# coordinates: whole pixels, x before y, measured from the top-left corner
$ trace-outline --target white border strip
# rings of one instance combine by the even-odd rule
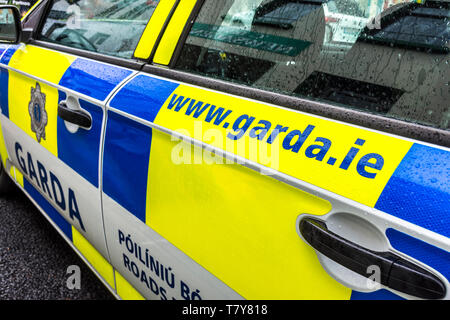
[[[98,272],[75,246],[72,241],[68,238],[56,224],[45,212],[37,203],[28,193],[24,188],[11,177],[8,171],[8,175],[17,186],[29,199],[34,205],[48,221],[59,234],[71,247],[77,254],[81,259],[97,277],[110,292],[116,299],[121,300],[120,296],[116,292],[106,281]],[[114,273],[115,268],[111,265]],[[115,279],[115,273],[114,275],[114,281]],[[72,229],[72,227],[74,226],[70,225]],[[24,178],[25,180],[25,175]]]

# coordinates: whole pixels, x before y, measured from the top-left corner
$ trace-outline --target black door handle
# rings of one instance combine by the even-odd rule
[[[445,297],[446,293],[446,287],[440,279],[428,271],[392,252],[378,252],[367,249],[343,238],[328,230],[327,226],[323,221],[311,218],[305,218],[300,221],[300,231],[305,240],[316,250],[334,261],[355,272],[363,276],[368,277],[368,267],[374,265],[380,267],[380,283],[385,286],[404,293],[423,299],[441,299]]]
[[[90,115],[80,110],[75,110],[68,108],[67,104],[65,102],[61,102],[58,106],[58,116],[62,119],[66,121],[87,129],[91,128],[92,124],[92,120]]]

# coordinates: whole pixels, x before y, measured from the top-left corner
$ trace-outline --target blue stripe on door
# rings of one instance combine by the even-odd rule
[[[111,107],[148,121],[153,122],[161,108],[166,101],[179,85],[179,84],[145,75],[139,75],[134,78],[121,89],[112,100],[110,104]]]
[[[0,67],[0,106],[2,114],[6,117],[9,118],[9,100],[8,96],[9,88],[9,72],[7,69]]]
[[[350,300],[405,300],[405,299],[389,291],[384,289],[380,289],[380,290],[373,292],[367,293],[355,291],[352,291],[351,297]]]
[[[393,229],[387,229],[386,234],[393,248],[419,261],[441,273],[445,277],[450,280],[450,253],[446,251],[403,233]]]
[[[133,214],[145,223],[147,183],[148,170],[152,135],[152,130],[148,127],[113,112],[109,111],[105,138],[103,162],[103,191],[114,200]]]
[[[132,74],[132,71],[122,68],[82,58],[77,58],[66,71],[58,84],[62,86],[101,101],[104,101],[113,90],[125,79]]]
[[[35,200],[40,207],[47,215],[59,228],[71,241],[73,240],[72,235],[72,227],[54,207],[39,193],[35,187],[24,178],[24,187],[25,191],[29,194],[31,198]]]
[[[397,169],[386,186],[376,204],[375,208],[412,223],[440,234],[449,237],[450,231],[450,152],[435,148],[418,144],[414,144]]]
[[[0,44],[0,56],[7,50],[8,46],[3,44]]]
[[[9,71],[5,68],[0,68],[0,105],[2,114],[9,118],[9,103],[8,99],[9,85]],[[0,54],[1,57],[0,64],[8,65],[13,55],[17,50],[18,46],[17,45],[13,46],[6,47],[2,46]],[[2,53],[4,53],[2,57],[1,55]]]
[[[102,108],[80,99],[80,106],[90,114],[92,118],[92,128],[89,130],[79,128],[76,133],[70,133],[67,129],[64,121],[58,116],[57,125],[58,157],[65,163],[94,186],[98,188],[99,184],[99,163],[100,143],[102,131],[103,113]],[[66,99],[65,93],[59,91],[59,101],[58,103]]]
[[[21,45],[12,45],[14,46],[10,46],[3,55],[0,60],[0,63],[3,64],[8,65],[12,57],[19,47]]]

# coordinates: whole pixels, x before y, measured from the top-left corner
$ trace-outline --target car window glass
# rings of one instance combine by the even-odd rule
[[[142,34],[159,1],[151,0],[85,0],[77,1],[55,0],[52,5],[42,30],[40,38],[42,40],[90,51],[125,58],[131,58]]]
[[[350,108],[448,130],[450,125],[449,82],[449,51],[450,13],[448,1],[375,0],[230,0],[224,1],[206,0],[193,24],[186,41],[175,64],[176,69],[195,73],[271,91],[329,103],[346,108]]]
[[[418,8],[411,10],[408,15],[402,15],[395,21],[383,28],[375,34],[375,37],[381,39],[389,41],[404,41],[410,43],[412,45],[433,46],[445,48],[450,34],[449,22],[448,20],[450,11],[440,8],[424,8],[418,7]]]

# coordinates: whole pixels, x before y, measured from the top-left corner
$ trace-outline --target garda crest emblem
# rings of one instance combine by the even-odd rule
[[[46,140],[45,128],[48,122],[48,116],[46,110],[45,111],[46,95],[41,92],[41,88],[39,84],[40,83],[36,83],[36,88],[31,87],[31,99],[29,103],[29,112],[31,119],[31,130],[36,133],[36,137],[38,142],[40,143],[42,139]]]

